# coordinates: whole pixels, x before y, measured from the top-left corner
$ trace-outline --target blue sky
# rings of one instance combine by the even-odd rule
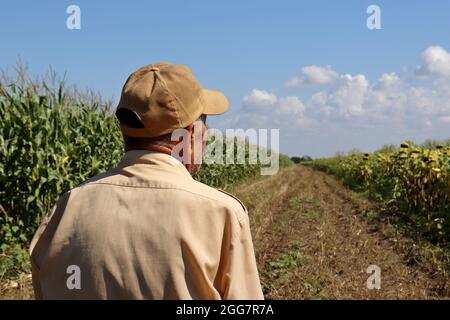
[[[210,118],[210,125],[223,129],[230,127],[280,128],[280,151],[292,155],[332,156],[335,152],[356,148],[371,152],[385,143],[398,143],[407,138],[420,142],[427,138],[450,138],[450,74],[447,69],[450,47],[450,1],[181,1],[76,1],[15,1],[2,4],[0,12],[0,68],[13,67],[19,56],[28,64],[30,74],[42,74],[50,65],[59,73],[66,72],[70,83],[96,90],[106,97],[119,97],[121,88],[128,75],[141,66],[158,61],[166,61],[188,65],[205,87],[220,89],[230,99],[230,112],[222,117]],[[66,25],[66,7],[76,3],[81,9],[81,30],[67,30]],[[367,6],[377,4],[381,10],[382,30],[369,30],[366,26]],[[295,76],[299,81],[288,84]]]

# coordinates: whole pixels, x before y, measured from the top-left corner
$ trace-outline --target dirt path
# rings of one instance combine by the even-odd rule
[[[303,166],[293,166],[279,173],[236,188],[232,190],[248,207],[259,270],[266,298],[271,299],[425,299],[448,298],[448,290],[445,294],[438,288],[448,287],[448,275],[442,280],[442,272],[434,273],[427,269],[408,252],[400,244],[405,240],[397,234],[386,234],[383,223],[371,221],[369,217],[377,212],[371,203],[355,196],[332,177]],[[0,299],[28,299],[33,298],[30,275],[24,275],[17,281],[0,284]],[[369,290],[367,286],[368,273],[367,268],[371,265],[377,265],[381,270],[381,288]]]
[[[274,176],[262,179],[251,185],[241,186],[232,191],[248,206],[258,265],[266,297],[272,299],[432,299],[439,298],[439,287],[442,281],[416,263],[412,263],[406,254],[396,243],[402,240],[397,237],[389,237],[380,231],[380,224],[370,223],[367,214],[373,213],[374,208],[369,202],[357,198],[332,177],[302,166],[296,166],[287,169]],[[367,268],[371,265],[378,265],[381,270],[381,289],[367,289]]]

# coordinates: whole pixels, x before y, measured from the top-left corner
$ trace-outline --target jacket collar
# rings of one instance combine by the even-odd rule
[[[119,167],[125,167],[134,165],[139,164],[143,164],[148,165],[153,167],[157,170],[162,170],[167,171],[189,177],[192,179],[192,177],[186,168],[179,160],[175,158],[170,155],[163,153],[154,151],[142,150],[133,150],[131,151],[127,151],[124,156],[123,159],[119,165]]]

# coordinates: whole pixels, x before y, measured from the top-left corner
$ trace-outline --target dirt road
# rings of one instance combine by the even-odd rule
[[[373,219],[378,213],[374,205],[356,196],[341,185],[335,178],[303,166],[295,166],[282,171],[278,175],[262,179],[252,184],[241,186],[232,191],[248,206],[258,264],[266,298],[273,299],[432,299],[446,296],[441,288],[448,287],[448,277],[425,268],[425,261],[422,265],[416,258],[429,253],[409,249],[418,247],[395,232],[391,224]],[[367,268],[373,264],[380,268],[380,290],[367,288],[367,280],[373,273],[367,273]],[[373,287],[376,282],[370,281]]]
[[[429,260],[435,261],[434,248],[422,250],[420,246],[398,233],[386,219],[380,219],[376,206],[348,191],[335,178],[303,166],[292,166],[273,176],[262,178],[254,182],[238,186],[230,191],[237,195],[248,207],[257,260],[264,292],[267,299],[431,299],[448,298],[449,280],[446,265],[438,261],[430,267]],[[32,297],[31,279],[27,274],[17,281],[0,284],[0,298],[28,299]],[[380,271],[380,289],[368,289],[367,280],[372,274],[367,273],[368,267],[376,265]],[[377,285],[377,281],[370,281],[372,285]]]

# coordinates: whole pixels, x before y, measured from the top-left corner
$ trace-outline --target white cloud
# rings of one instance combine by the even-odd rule
[[[296,96],[288,96],[279,98],[274,94],[264,90],[253,89],[250,95],[243,97],[243,103],[244,107],[240,116],[240,120],[236,125],[243,127],[253,127],[266,128],[274,125],[278,127],[287,125],[292,126],[297,126],[303,123],[305,107],[302,101]]]
[[[283,114],[294,115],[299,115],[303,114],[305,110],[305,106],[304,105],[297,96],[290,96],[280,99],[279,110],[279,112]]]
[[[421,63],[416,72],[416,77],[411,77],[405,72],[391,72],[382,74],[377,80],[371,83],[364,74],[338,74],[329,66],[322,67],[310,66],[302,68],[303,75],[289,80],[287,84],[294,87],[302,87],[309,84],[330,85],[301,99],[296,95],[282,96],[260,89],[253,89],[251,93],[243,98],[243,107],[235,123],[237,127],[280,128],[281,147],[292,151],[301,144],[304,150],[287,152],[301,154],[325,154],[332,155],[334,151],[349,149],[355,147],[364,148],[368,145],[379,147],[386,143],[400,142],[405,139],[412,139],[420,142],[427,138],[450,138],[450,54],[440,47],[428,47],[422,54]],[[308,90],[299,90],[299,94],[303,93]]]
[[[422,54],[422,64],[423,65],[419,66],[417,74],[421,77],[450,77],[450,54],[444,49],[439,46],[431,46],[425,50]]]
[[[332,70],[331,66],[327,65],[323,67],[313,65],[311,66],[306,66],[302,68],[303,76],[299,77],[294,77],[290,79],[285,84],[290,87],[301,87],[307,85],[312,85],[316,84],[321,85],[331,84],[335,82],[338,78],[338,73]]]
[[[364,75],[340,75],[338,81],[327,91],[322,91],[314,93],[306,103],[317,115],[321,115],[326,119],[334,119],[338,118],[353,119],[357,118],[361,121],[371,122],[376,121],[399,122],[416,118],[412,123],[426,123],[431,124],[433,120],[424,121],[425,117],[450,114],[450,79],[438,81],[431,79],[422,86],[418,86],[407,79],[403,79],[394,72],[383,74],[372,86]],[[430,47],[424,51],[423,56],[429,56]]]
[[[402,85],[402,81],[396,73],[392,72],[392,73],[382,75],[377,82],[374,87],[375,90],[385,90],[398,89]]]
[[[367,93],[366,102],[367,106],[366,107],[371,114],[382,113],[388,116],[392,116],[392,114],[400,112],[404,108],[407,101],[407,96],[404,90],[403,82],[396,73],[391,73],[387,74],[383,74],[371,88]]]
[[[328,95],[327,105],[334,107],[339,114],[345,117],[358,116],[364,114],[364,106],[363,108],[366,93],[368,89],[369,84],[364,75],[358,75],[354,76],[348,74],[341,76],[340,85]]]
[[[450,116],[443,116],[439,118],[439,121],[445,124],[450,124]]]
[[[253,89],[251,94],[245,97],[244,97],[243,101],[246,106],[254,107],[267,106],[275,104],[277,102],[277,98],[275,95],[264,90]]]
[[[353,76],[349,74],[340,75],[339,83],[333,89],[328,92],[322,91],[315,94],[309,101],[309,106],[317,112],[329,116],[333,115],[348,118],[354,116],[360,116],[364,114],[364,102],[369,85],[369,83],[364,75],[359,75]]]

